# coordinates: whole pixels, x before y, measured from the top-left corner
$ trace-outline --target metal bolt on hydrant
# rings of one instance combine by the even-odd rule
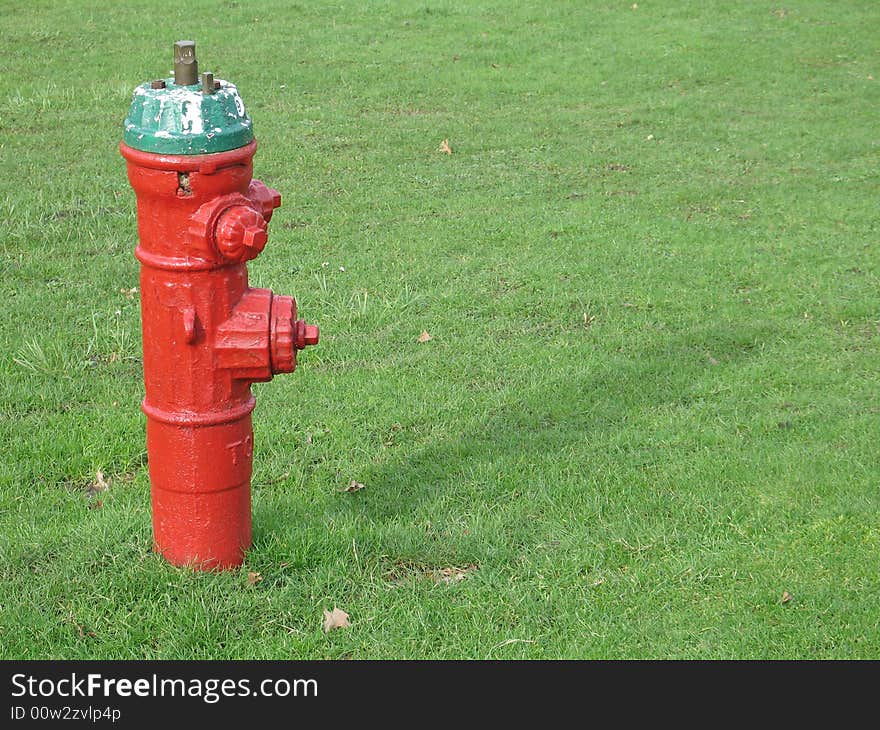
[[[279,193],[251,177],[256,146],[251,123],[235,85],[199,71],[193,41],[174,43],[174,76],[139,85],[134,92],[120,147],[137,200],[143,346],[145,396],[142,407],[147,417],[147,444],[152,500],[154,549],[172,563],[206,570],[239,567],[251,542],[250,485],[253,451],[251,384],[295,370],[297,351],[318,342],[318,328],[298,319],[295,299],[248,286],[247,262],[261,253],[267,241],[267,224],[281,201]]]

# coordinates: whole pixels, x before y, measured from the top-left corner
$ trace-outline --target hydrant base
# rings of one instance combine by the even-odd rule
[[[251,544],[250,489],[247,483],[220,493],[179,493],[153,488],[152,493],[153,514],[159,516],[154,522],[154,550],[173,565],[205,571],[235,568],[242,565],[245,552]],[[163,520],[161,515],[168,515],[171,519]]]
[[[252,469],[253,436],[250,413],[232,420],[213,424],[184,425],[151,417],[147,424],[148,453],[157,456],[149,461],[152,496],[154,549],[172,564],[206,570],[230,568],[241,565],[244,553],[251,545],[251,520],[250,481]]]

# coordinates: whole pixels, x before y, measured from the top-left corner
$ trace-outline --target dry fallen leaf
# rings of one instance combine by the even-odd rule
[[[88,630],[82,625],[78,623],[74,622],[77,631],[80,638],[95,638],[98,636],[94,631]]]
[[[348,486],[343,490],[350,493],[359,491],[365,488],[365,484],[352,480]]]
[[[262,575],[258,572],[252,572],[254,571],[248,573],[248,581],[249,585],[254,585],[263,580]]]
[[[781,602],[783,604],[789,603],[793,598],[793,597],[788,591],[784,591],[782,595]]]
[[[452,150],[449,143],[448,139],[444,139],[441,143],[438,151],[446,154],[450,155],[452,154]]]
[[[468,564],[461,566],[435,567],[399,562],[385,575],[387,579],[397,585],[402,585],[411,580],[429,580],[436,584],[447,584],[456,583],[463,580],[470,574],[479,569],[477,564]]]
[[[418,338],[418,342],[422,344],[426,343],[431,340],[432,340],[432,336],[424,329]]]
[[[345,612],[335,607],[332,611],[323,610],[324,619],[323,624],[323,630],[325,634],[331,630],[341,628],[346,628],[350,627],[349,615]]]
[[[92,497],[101,492],[108,490],[110,485],[105,479],[102,470],[97,470],[95,481],[88,487],[87,492],[88,496]]]
[[[461,581],[470,573],[476,570],[478,566],[474,564],[470,564],[460,568],[454,566],[441,568],[432,572],[431,577],[435,583],[452,583]]]
[[[71,613],[66,620],[74,626],[80,638],[94,638],[97,636],[94,631],[89,630],[82,624],[81,624]]]

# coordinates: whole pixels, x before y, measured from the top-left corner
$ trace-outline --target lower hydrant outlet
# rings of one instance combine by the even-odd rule
[[[203,73],[201,81],[176,77],[145,83],[135,89],[120,149],[127,162],[129,180],[137,195],[139,244],[135,252],[140,262],[145,395],[142,406],[147,418],[147,446],[152,497],[154,549],[173,564],[205,570],[239,567],[251,542],[252,411],[255,404],[250,385],[296,369],[297,352],[319,341],[318,328],[298,319],[295,299],[248,286],[246,262],[258,256],[268,241],[267,224],[281,201],[280,194],[252,178],[252,164],[256,146],[250,121],[235,85]],[[174,46],[194,55],[194,43],[180,42]]]

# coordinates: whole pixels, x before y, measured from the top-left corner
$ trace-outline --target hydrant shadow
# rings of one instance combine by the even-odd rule
[[[317,521],[305,507],[292,506],[275,515],[261,508],[254,523],[258,541],[285,539],[291,521],[313,533],[341,529],[337,549],[351,554],[354,533],[361,562],[373,559],[386,566],[398,561],[449,562],[479,562],[492,553],[493,542],[506,542],[514,531],[520,540],[541,540],[540,512],[542,503],[560,508],[553,491],[564,481],[563,495],[575,488],[604,492],[603,473],[620,475],[678,458],[687,445],[671,446],[655,436],[653,423],[665,411],[686,413],[711,398],[720,378],[739,378],[737,371],[761,352],[758,343],[781,336],[770,327],[748,323],[726,324],[708,323],[700,328],[652,340],[629,352],[606,353],[606,357],[574,348],[561,367],[548,368],[539,361],[519,372],[503,397],[484,397],[482,411],[463,422],[460,431],[435,439],[415,450],[407,449],[405,443],[389,450],[379,466],[366,460],[358,478],[368,486],[355,494],[335,493],[323,500],[324,514]],[[489,519],[505,529],[481,536],[472,523]],[[404,413],[394,413],[404,428],[420,426]],[[625,498],[608,493],[606,503],[624,509]],[[337,542],[332,536],[320,539]]]

